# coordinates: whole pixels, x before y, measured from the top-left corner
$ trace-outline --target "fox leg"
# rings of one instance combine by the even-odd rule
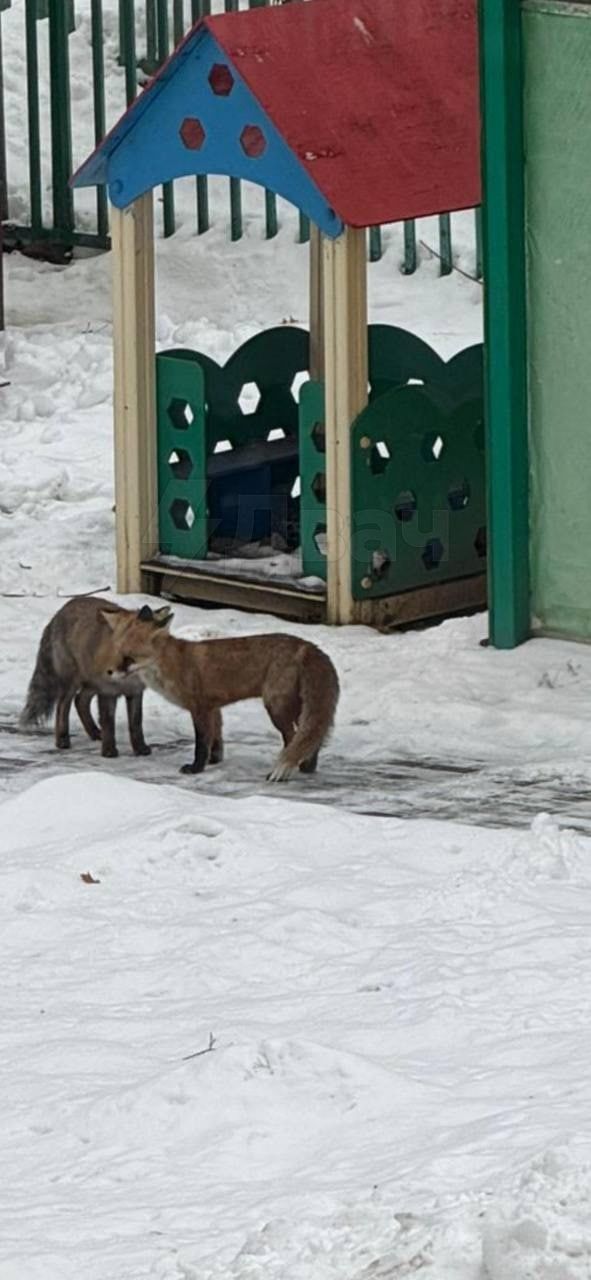
[[[204,770],[210,756],[211,740],[211,717],[203,713],[199,716],[192,715],[195,737],[195,751],[193,763],[182,766],[181,773],[186,774],[198,774]]]
[[[105,695],[99,694],[98,698],[99,714],[102,742],[101,755],[106,758],[114,758],[118,756],[115,737],[115,720],[116,698]]]
[[[141,693],[127,696],[126,697],[126,702],[129,732],[131,744],[135,755],[144,756],[151,754],[151,748],[145,741],[143,734],[142,719],[142,701],[143,695]]]
[[[318,750],[306,760],[302,761],[299,766],[299,770],[303,773],[308,774],[312,774],[316,772],[318,762],[319,752]]]
[[[74,690],[70,689],[61,689],[57,702],[55,724],[55,744],[58,749],[70,749],[71,743],[69,729],[69,718],[70,710],[74,694]]]
[[[273,724],[282,736],[285,748],[289,745],[295,734],[295,724],[297,717],[297,709],[288,702],[264,698],[264,706]]]
[[[279,700],[264,697],[263,699],[266,710],[272,722],[282,736],[285,750],[289,745],[295,736],[297,718],[299,714],[299,704],[295,701]],[[283,768],[279,773],[277,764],[267,776],[267,781],[277,781],[286,780],[292,772],[291,768]]]
[[[94,695],[92,690],[84,685],[77,693],[75,697],[75,707],[81,722],[85,731],[91,740],[100,740],[101,736],[101,732],[98,726],[95,722],[90,710],[91,702]]]
[[[209,759],[209,763],[214,765],[222,762],[224,753],[222,715],[220,710],[217,709],[211,713],[210,721],[211,745]]]

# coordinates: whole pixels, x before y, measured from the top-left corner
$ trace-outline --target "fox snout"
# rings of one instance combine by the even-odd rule
[[[133,658],[129,657],[124,657],[119,664],[117,668],[112,668],[107,670],[107,676],[111,678],[120,678],[130,673],[134,670],[136,665]]]

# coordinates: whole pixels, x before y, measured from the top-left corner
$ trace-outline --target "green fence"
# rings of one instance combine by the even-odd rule
[[[105,189],[97,189],[95,216],[89,220],[88,209],[81,219],[68,180],[72,171],[73,153],[70,40],[81,24],[90,24],[91,63],[87,72],[92,79],[93,137],[87,138],[86,151],[101,140],[108,129],[195,21],[213,12],[282,2],[273,0],[118,0],[117,56],[121,72],[120,101],[106,104],[105,83],[106,51],[112,57],[112,41],[106,46],[106,27],[112,27],[112,6],[105,0],[24,0],[29,188],[29,217],[16,224],[8,220],[7,191],[10,180],[10,139],[4,140],[2,22],[11,21],[11,0],[0,0],[0,218],[5,224],[5,241],[8,245],[26,241],[49,242],[68,249],[75,245],[104,248],[109,246],[108,207]],[[442,276],[453,270],[452,220],[449,212],[439,216],[438,243],[431,247],[439,258]],[[232,240],[241,240],[243,233],[242,183],[228,180],[228,228]],[[211,218],[208,179],[195,178],[195,233],[202,234],[210,228]],[[419,262],[416,225],[411,221],[404,225],[403,273],[413,274]],[[280,229],[275,194],[263,191],[261,209],[267,238],[273,238]],[[168,183],[162,192],[162,223],[165,237],[175,233],[175,187]],[[369,257],[373,262],[383,257],[383,230],[374,227],[369,236]],[[49,78],[49,119],[46,125],[40,68],[47,65]],[[476,210],[476,277],[481,276],[480,221]],[[299,239],[304,243],[310,234],[306,217],[299,215]],[[51,184],[51,209],[43,206],[43,192]],[[77,154],[76,163],[85,157]]]

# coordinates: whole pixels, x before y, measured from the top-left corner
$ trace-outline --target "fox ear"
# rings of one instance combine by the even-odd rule
[[[169,628],[175,615],[169,610],[159,610],[154,615],[154,621],[157,627],[161,629],[165,629]]]
[[[154,621],[154,616],[150,607],[144,604],[139,610],[137,614],[137,620],[142,621]]]
[[[117,630],[119,622],[119,617],[118,612],[101,610],[100,615],[105,623],[107,624],[111,631]]]

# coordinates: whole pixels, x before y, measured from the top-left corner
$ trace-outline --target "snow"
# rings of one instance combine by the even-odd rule
[[[16,725],[43,626],[70,593],[114,590],[110,258],[85,254],[63,269],[12,256],[5,261],[9,328],[2,342],[4,387],[0,391],[0,942],[3,1002],[0,1026],[0,1280],[381,1280],[588,1280],[591,1275],[590,1007],[591,949],[590,649],[541,639],[508,654],[487,649],[484,614],[387,637],[362,628],[306,628],[269,618],[175,605],[174,631],[190,638],[288,629],[316,640],[334,659],[343,687],[337,722],[316,776],[271,789],[264,780],[278,743],[260,705],[244,704],[225,712],[226,761],[197,779],[178,775],[192,748],[187,714],[147,693],[144,718],[153,756],[136,761],[121,724],[119,760],[105,760],[77,727],[69,755],[54,751],[50,729],[23,736]],[[196,346],[221,361],[258,329],[306,317],[306,250],[297,244],[295,216],[282,206],[280,235],[271,244],[262,240],[261,193],[245,194],[245,241],[228,243],[226,186],[212,186],[213,229],[203,238],[193,236],[194,187],[177,192],[178,234],[158,244],[158,344]],[[456,273],[444,280],[426,250],[415,277],[402,277],[400,229],[385,233],[386,257],[370,268],[371,317],[415,330],[446,357],[481,337],[481,286]],[[26,155],[22,135],[22,0],[3,14],[11,211],[26,211]],[[77,0],[78,30],[72,40],[77,160],[91,145],[88,6]],[[105,6],[108,111],[118,110],[124,74],[115,64],[116,6]],[[472,218],[454,219],[458,266],[473,271]],[[77,208],[91,226],[93,194],[83,193]],[[419,237],[435,246],[436,228],[427,222]]]

